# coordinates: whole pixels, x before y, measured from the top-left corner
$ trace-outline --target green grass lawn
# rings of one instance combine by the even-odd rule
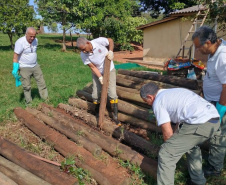
[[[74,96],[77,90],[82,88],[89,82],[91,82],[91,72],[89,68],[82,63],[79,53],[74,52],[73,48],[68,48],[67,52],[61,52],[61,44],[57,41],[62,40],[62,35],[37,35],[39,42],[37,53],[38,53],[38,62],[42,69],[49,93],[49,104],[56,106],[60,103],[67,103],[69,97]],[[9,39],[7,35],[0,33],[0,66],[1,64],[0,73],[0,126],[4,126],[4,123],[11,120],[15,120],[13,109],[16,107],[25,107],[25,104],[22,87],[15,87],[15,80],[11,73],[13,65],[12,66],[13,51],[10,46]],[[175,176],[175,184],[184,184],[185,181],[188,174],[185,164],[184,157],[178,164]],[[127,163],[122,161],[120,165],[130,168],[138,177],[140,184],[152,185],[157,182],[147,176],[143,176],[139,169]],[[43,101],[40,99],[36,83],[33,78],[32,83],[32,93],[33,99],[32,106],[36,106]],[[214,184],[220,184],[225,181],[224,175],[219,178],[208,179],[209,185]],[[146,68],[137,68],[137,70],[151,70]],[[159,141],[161,140],[157,136],[151,139],[151,140],[155,139]],[[70,41],[70,37],[68,35],[66,40]],[[17,39],[19,38],[14,38],[14,43]],[[145,182],[141,180],[145,178]],[[73,40],[78,39],[74,37]]]
[[[74,52],[70,47],[67,52],[61,52],[61,44],[54,41],[56,40],[60,40],[63,36],[53,35],[37,35],[38,40],[39,44],[37,52],[38,56],[38,62],[42,69],[47,86],[49,94],[50,104],[56,106],[59,102],[66,103],[69,97],[74,95],[77,90],[83,88],[87,83],[91,81],[91,73],[89,68],[82,63],[81,59],[79,54]],[[23,92],[22,86],[18,87],[15,86],[15,80],[11,74],[12,68],[12,63],[13,51],[10,47],[10,44],[8,36],[4,34],[0,34],[0,59],[1,69],[0,78],[1,82],[0,87],[0,122],[7,120],[12,119],[13,109],[18,106],[25,107]],[[34,79],[32,79],[32,88],[33,106],[35,106],[42,101],[40,99],[36,83]],[[67,37],[68,41],[71,38]],[[17,38],[14,38],[14,42]]]

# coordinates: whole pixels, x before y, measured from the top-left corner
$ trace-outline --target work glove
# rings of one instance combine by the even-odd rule
[[[18,74],[19,67],[19,63],[15,62],[13,62],[13,66],[12,75],[15,77],[13,78],[17,78]]]
[[[108,59],[112,61],[114,57],[113,51],[109,50],[106,56],[107,56]]]
[[[219,102],[217,102],[216,106],[216,110],[217,109],[220,116],[220,123],[222,119],[226,112],[226,106],[219,104]]]
[[[16,75],[18,76],[15,78],[15,82],[17,88],[18,87],[21,85],[21,81],[20,80],[21,76]]]
[[[99,80],[102,85],[103,85],[103,76],[99,77]]]

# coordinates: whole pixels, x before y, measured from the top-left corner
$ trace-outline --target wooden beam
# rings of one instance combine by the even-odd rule
[[[98,123],[100,128],[102,128],[104,123],[104,116],[106,108],[107,98],[108,88],[109,84],[110,70],[111,62],[106,56],[105,58],[104,66],[104,70],[103,83],[101,93],[101,98],[99,112],[99,119]]]

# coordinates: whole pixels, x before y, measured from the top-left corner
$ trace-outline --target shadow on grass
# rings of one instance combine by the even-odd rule
[[[31,88],[31,93],[32,99],[36,98],[41,99],[40,94],[39,96],[39,92],[37,88],[33,88],[32,90]],[[20,102],[24,102],[25,100],[24,93],[22,93],[24,92],[20,93]]]
[[[63,47],[59,44],[43,44],[45,45],[41,44],[39,47],[41,48],[53,50],[53,49],[58,50],[62,48]]]
[[[12,45],[7,45],[9,46],[0,46],[0,50],[4,51],[8,51],[13,50],[11,46]]]
[[[63,35],[56,35],[54,36],[40,36],[40,38],[44,39],[59,40],[63,40]],[[67,35],[66,34],[65,40],[67,41],[71,41],[71,37]],[[76,41],[79,36],[72,36],[73,41]]]
[[[44,45],[40,45],[39,48],[43,49],[54,50],[61,50],[62,49],[62,45],[60,44],[42,44]],[[76,46],[66,46],[67,51],[68,50],[72,50],[78,53],[79,52],[80,52],[77,48]]]

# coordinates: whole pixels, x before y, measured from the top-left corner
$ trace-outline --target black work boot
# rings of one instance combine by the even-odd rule
[[[186,185],[206,185],[204,184],[197,184],[191,181],[190,177],[188,180],[187,178]]]
[[[93,103],[95,106],[94,113],[95,111],[95,116],[98,117],[99,117],[99,113],[100,103],[98,101],[94,101]]]
[[[210,164],[206,165],[203,169],[203,170],[205,177],[214,176],[220,176],[221,174],[221,170],[217,170],[211,165]]]
[[[114,100],[112,100],[110,101],[111,107],[112,117],[115,123],[119,126],[121,126],[121,124],[119,120],[118,119],[118,99]]]

